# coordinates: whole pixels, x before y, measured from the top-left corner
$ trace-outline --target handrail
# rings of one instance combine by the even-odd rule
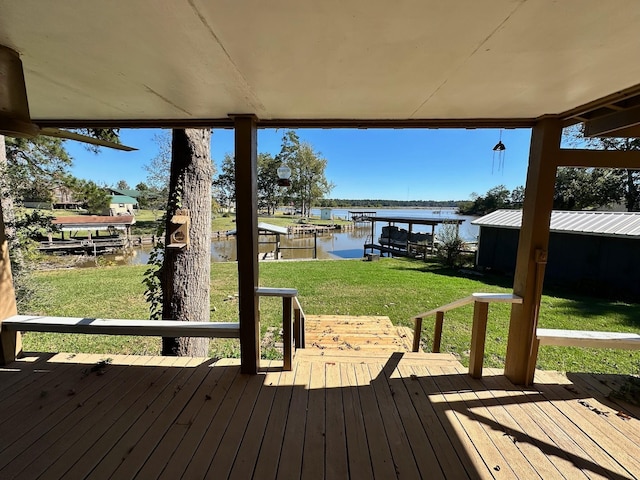
[[[482,365],[483,361],[487,319],[489,303],[499,303],[522,304],[523,298],[514,294],[490,293],[473,293],[471,295],[434,309],[417,315],[413,317],[414,325],[413,351],[418,353],[420,345],[420,336],[423,318],[436,314],[436,319],[434,329],[434,337],[432,351],[439,354],[441,341],[444,313],[462,306],[474,303],[474,310],[470,356],[469,372],[472,377],[479,379],[482,375]]]
[[[305,316],[300,303],[297,297],[298,293],[297,289],[284,288],[256,287],[256,296],[281,297],[283,301],[283,368],[286,372],[292,370],[293,357],[295,349],[304,348],[305,344],[304,331]],[[293,323],[292,320],[292,312],[293,314]]]
[[[489,293],[473,293],[473,294],[445,305],[420,314],[413,317],[413,319],[424,318],[435,314],[439,312],[445,312],[477,301],[491,303],[522,303],[522,298],[513,294]]]

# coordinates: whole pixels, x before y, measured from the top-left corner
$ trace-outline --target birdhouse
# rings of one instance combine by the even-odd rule
[[[190,218],[187,210],[179,210],[171,217],[169,227],[169,240],[167,248],[188,248],[189,242],[189,234]]]

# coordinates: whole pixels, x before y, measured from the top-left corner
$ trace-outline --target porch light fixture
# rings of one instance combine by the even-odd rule
[[[278,179],[278,186],[285,187],[289,187],[291,184],[290,180],[291,174],[291,169],[287,166],[283,164],[277,169]]]

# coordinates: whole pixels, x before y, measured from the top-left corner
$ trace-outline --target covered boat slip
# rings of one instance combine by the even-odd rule
[[[457,232],[464,220],[453,218],[441,218],[395,217],[377,216],[366,217],[371,224],[371,233],[364,246],[365,257],[368,250],[400,256],[424,257],[433,253],[436,239],[436,226],[444,224],[450,224],[455,226]],[[376,222],[386,223],[387,225],[382,227],[382,235],[376,239]],[[414,226],[426,226],[430,232],[420,232],[414,231]],[[407,228],[397,226],[407,226]]]
[[[135,222],[135,216],[129,215],[103,216],[90,215],[92,216],[81,216],[57,217],[51,222],[61,233],[61,239],[54,239],[51,232],[48,236],[48,240],[39,242],[38,250],[49,252],[88,252],[127,247],[131,245],[131,229]],[[65,240],[65,232],[70,234]]]
[[[629,479],[639,477],[640,409],[617,403],[607,393],[623,377],[537,372],[535,388],[514,387],[498,370],[488,369],[481,380],[473,380],[450,354],[300,351],[291,372],[282,372],[274,362],[264,361],[258,375],[241,375],[237,360],[111,355],[107,362],[105,356],[80,354],[31,354],[0,369],[0,406],[12,414],[0,417],[0,478],[115,478],[122,479],[231,478],[238,479],[343,478],[427,478],[431,479],[498,478],[590,478]]]

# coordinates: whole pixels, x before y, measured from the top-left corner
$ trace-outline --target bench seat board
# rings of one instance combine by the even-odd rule
[[[599,348],[630,349],[640,349],[640,335],[633,333],[590,331],[551,329],[547,329],[537,328],[537,337],[541,345],[560,346],[569,346]]]
[[[23,331],[67,333],[148,336],[181,337],[239,338],[239,322],[186,322],[174,320],[139,320],[60,317],[16,315],[2,321],[0,325],[4,331]]]

